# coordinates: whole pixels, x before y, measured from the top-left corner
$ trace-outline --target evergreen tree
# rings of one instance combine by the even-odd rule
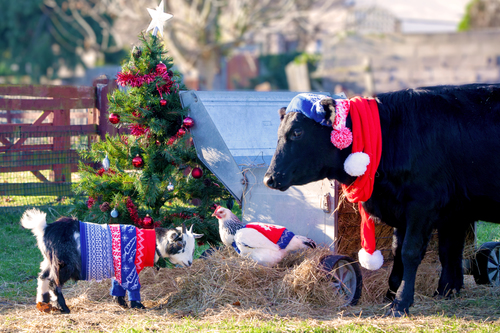
[[[185,89],[181,82],[181,75],[172,69],[173,65],[172,58],[167,57],[162,40],[155,36],[142,34],[139,38],[142,46],[133,48],[129,59],[124,61],[121,72],[117,76],[117,83],[125,88],[115,90],[109,97],[109,121],[119,127],[128,126],[131,135],[106,136],[106,140],[93,143],[90,150],[79,151],[83,160],[101,163],[104,167],[96,171],[92,166],[80,162],[79,169],[81,180],[73,186],[76,193],[88,196],[88,201],[77,204],[76,212],[80,218],[96,223],[129,223],[145,228],[157,226],[173,226],[194,224],[194,230],[205,235],[204,240],[214,244],[219,241],[217,220],[211,216],[216,202],[231,200],[230,194],[197,158],[189,130],[195,123],[188,115],[188,110],[181,106],[179,91]]]

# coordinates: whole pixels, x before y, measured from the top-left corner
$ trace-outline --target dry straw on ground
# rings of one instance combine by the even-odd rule
[[[96,282],[80,281],[66,286],[64,292],[72,313],[68,315],[40,313],[35,307],[34,299],[27,300],[27,304],[10,304],[3,307],[0,301],[0,331],[27,331],[46,332],[58,330],[89,331],[113,331],[120,327],[141,327],[154,328],[158,325],[173,325],[183,318],[192,317],[202,321],[215,323],[225,319],[238,320],[270,320],[279,317],[294,320],[339,320],[356,322],[361,318],[381,318],[385,311],[385,297],[390,264],[375,272],[363,271],[363,293],[359,305],[354,307],[342,307],[343,300],[339,297],[318,265],[321,258],[329,252],[329,248],[321,248],[296,253],[289,256],[276,268],[261,266],[250,260],[240,257],[231,249],[216,250],[209,258],[196,260],[190,268],[159,269],[147,268],[141,274],[141,293],[146,310],[124,310],[113,303],[109,293],[109,282]],[[416,305],[410,310],[416,315],[441,313],[446,306],[450,314],[474,319],[487,320],[492,314],[498,316],[498,289],[475,286],[469,278],[461,298],[450,301],[437,300],[431,297],[437,285],[439,267],[432,259],[426,259],[419,269],[416,287]],[[491,308],[475,308],[470,306],[471,300],[492,299]]]

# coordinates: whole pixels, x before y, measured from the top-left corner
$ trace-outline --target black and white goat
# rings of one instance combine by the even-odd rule
[[[80,235],[80,223],[76,218],[68,217],[62,217],[53,223],[46,224],[46,214],[37,209],[26,210],[21,219],[21,225],[25,228],[31,230],[36,237],[38,246],[43,256],[43,260],[40,266],[41,271],[38,278],[37,303],[48,303],[52,300],[58,303],[63,313],[69,313],[70,311],[65,302],[62,292],[62,286],[70,279],[77,281],[83,279]],[[160,256],[169,260],[172,264],[187,267],[192,264],[195,243],[195,239],[204,235],[192,233],[192,226],[188,231],[184,225],[175,229],[155,228],[155,236],[156,240],[154,258],[155,264]],[[140,300],[139,289],[136,293],[136,299],[131,299],[129,289],[130,308],[144,308]],[[114,296],[115,301],[122,307],[128,307],[124,295]],[[112,291],[115,287],[116,281],[113,277],[113,284]]]

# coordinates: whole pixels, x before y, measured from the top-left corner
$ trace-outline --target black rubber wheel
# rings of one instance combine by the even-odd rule
[[[493,286],[500,286],[500,242],[488,242],[481,245],[476,254],[475,260],[473,260],[472,271],[476,284],[490,284]]]
[[[362,286],[362,274],[358,263],[348,256],[340,255],[329,255],[321,260],[320,267],[328,273],[327,275],[331,282],[333,287],[337,293],[344,297],[346,301],[345,305],[356,305],[361,296]]]

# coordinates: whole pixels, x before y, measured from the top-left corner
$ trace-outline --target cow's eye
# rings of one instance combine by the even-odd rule
[[[291,139],[293,140],[297,140],[297,139],[301,138],[302,134],[303,134],[303,130],[301,129],[294,129],[291,135]]]

